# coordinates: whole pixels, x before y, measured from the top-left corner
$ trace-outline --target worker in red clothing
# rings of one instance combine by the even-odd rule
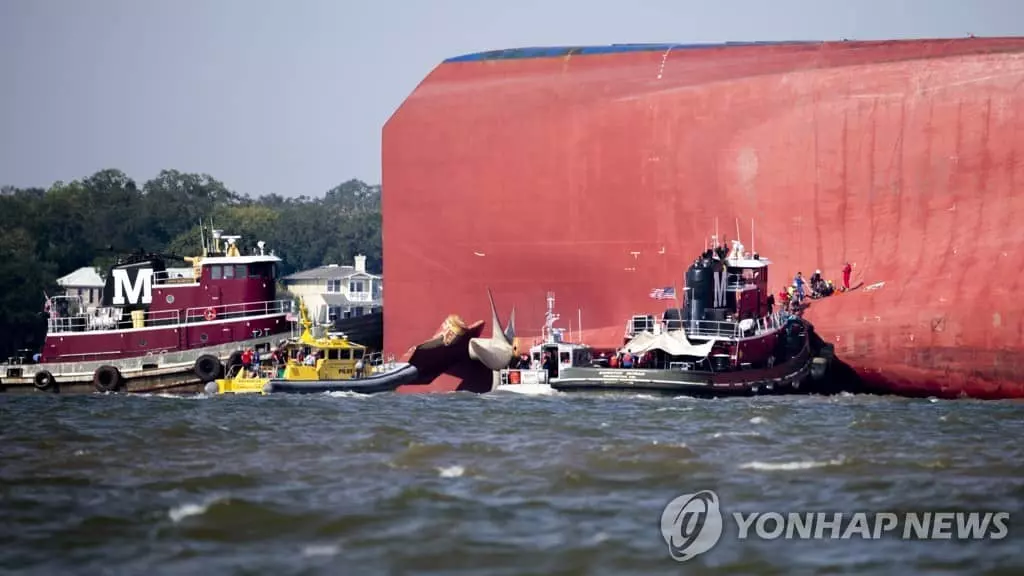
[[[842,269],[843,279],[843,290],[847,292],[850,288],[850,279],[852,271],[852,268],[850,263],[847,261]]]
[[[251,348],[246,348],[241,355],[242,368],[247,374],[250,370],[253,362],[253,352]]]

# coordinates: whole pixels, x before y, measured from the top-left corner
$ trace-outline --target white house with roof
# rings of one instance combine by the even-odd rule
[[[331,264],[294,273],[285,277],[281,280],[286,289],[294,295],[303,299],[312,318],[319,322],[331,323],[338,319],[355,317],[379,311],[382,307],[382,277],[366,271],[366,255],[355,255],[354,266]]]
[[[73,272],[58,279],[57,283],[64,291],[63,295],[80,299],[82,306],[88,309],[94,308],[100,305],[104,286],[104,280],[96,267],[86,266],[78,269]]]

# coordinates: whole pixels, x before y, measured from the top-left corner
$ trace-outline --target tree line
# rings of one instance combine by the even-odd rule
[[[0,363],[20,348],[41,349],[45,334],[44,296],[62,292],[55,280],[83,266],[98,266],[103,273],[119,256],[140,250],[152,253],[193,255],[201,253],[199,227],[200,221],[231,234],[241,235],[246,248],[260,239],[282,259],[281,275],[330,263],[349,264],[357,253],[366,254],[368,271],[382,271],[381,230],[381,188],[353,179],[336,186],[321,197],[267,195],[254,198],[233,191],[209,175],[166,170],[140,186],[120,170],[108,169],[69,183],[58,181],[48,188],[0,187]]]

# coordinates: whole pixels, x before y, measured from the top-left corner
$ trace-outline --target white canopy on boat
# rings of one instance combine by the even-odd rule
[[[653,350],[661,350],[672,356],[692,356],[702,358],[708,357],[716,341],[711,340],[703,344],[694,344],[689,341],[684,330],[674,330],[655,335],[650,332],[643,332],[635,336],[623,349],[631,354],[640,354]]]

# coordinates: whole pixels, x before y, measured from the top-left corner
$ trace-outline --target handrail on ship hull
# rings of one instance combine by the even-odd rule
[[[87,314],[66,317],[48,318],[47,335],[120,330],[138,328],[173,327],[199,324],[209,322],[290,313],[292,304],[290,300],[269,301],[187,308],[183,316],[180,310],[143,311],[140,319],[119,320],[109,316],[95,316]],[[207,318],[208,313],[212,318]]]

